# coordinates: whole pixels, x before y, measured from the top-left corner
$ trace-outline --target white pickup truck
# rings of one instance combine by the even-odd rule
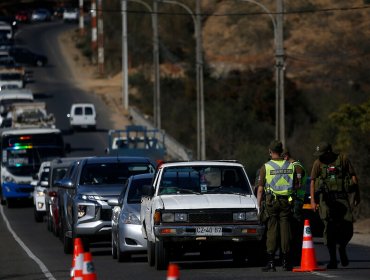
[[[140,217],[142,225],[142,233],[147,242],[148,264],[159,270],[166,269],[169,261],[180,258],[186,255],[199,253],[201,257],[209,259],[214,257],[225,258],[228,252],[232,253],[233,261],[239,263],[260,263],[264,255],[264,226],[258,221],[258,210],[256,198],[253,193],[251,185],[243,165],[235,161],[191,161],[187,162],[179,162],[165,163],[159,166],[151,186],[143,186]]]

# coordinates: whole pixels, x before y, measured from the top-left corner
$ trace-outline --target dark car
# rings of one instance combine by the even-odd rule
[[[142,157],[115,157],[92,157],[81,160],[76,166],[70,178],[61,180],[58,185],[60,188],[64,189],[64,194],[58,195],[59,201],[59,207],[62,230],[61,231],[64,248],[64,253],[71,253],[73,248],[73,238],[79,237],[83,239],[84,246],[88,247],[90,242],[110,241],[112,224],[111,222],[112,212],[112,206],[108,205],[108,199],[118,198],[130,176],[145,173],[154,173],[156,167],[154,162],[148,158]]]
[[[49,187],[45,195],[45,201],[47,213],[46,216],[47,228],[56,236],[58,236],[60,231],[59,206],[58,203],[58,188],[55,183],[64,178],[68,178],[70,173],[73,171],[72,167],[74,162],[82,159],[83,158],[67,157],[61,158],[55,159],[50,162],[50,171],[48,180],[49,184],[48,183]]]
[[[31,66],[36,66],[40,67],[44,66],[48,63],[48,59],[47,56],[36,53],[24,47],[13,47],[8,50],[9,55],[14,58],[15,62],[22,65]]]

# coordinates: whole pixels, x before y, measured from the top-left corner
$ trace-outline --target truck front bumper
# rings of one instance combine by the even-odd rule
[[[155,226],[154,231],[155,236],[160,239],[185,240],[220,240],[243,241],[254,240],[259,241],[263,239],[265,228],[263,225],[255,224],[250,225],[216,225],[208,226],[196,225],[177,226],[165,225]]]

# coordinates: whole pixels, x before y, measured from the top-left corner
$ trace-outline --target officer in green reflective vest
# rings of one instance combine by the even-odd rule
[[[258,181],[257,199],[260,211],[260,215],[266,216],[265,222],[267,227],[266,240],[266,246],[268,262],[262,271],[276,271],[275,264],[275,254],[280,245],[282,260],[282,267],[284,271],[291,270],[289,259],[291,236],[291,227],[290,225],[292,213],[293,194],[298,183],[297,174],[303,175],[300,168],[295,168],[291,162],[287,161],[282,158],[283,147],[281,141],[273,140],[269,146],[269,151],[271,159],[262,166],[260,170]]]
[[[304,225],[303,210],[304,200],[306,189],[307,173],[303,165],[300,161],[296,160],[292,157],[290,152],[288,148],[284,148],[283,155],[284,159],[292,163],[295,169],[300,168],[301,170],[301,174],[297,174],[297,179],[298,183],[297,187],[293,192],[292,214],[291,225],[292,238],[291,247],[291,260],[294,265],[299,265],[301,261],[301,257],[303,236],[303,229]]]

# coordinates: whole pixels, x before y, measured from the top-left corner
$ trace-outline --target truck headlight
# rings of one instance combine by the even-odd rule
[[[15,180],[13,177],[9,176],[3,176],[3,180],[8,183],[12,183],[16,181]]]
[[[249,212],[239,212],[233,213],[233,220],[236,221],[257,221],[258,219],[257,212],[255,211],[251,211]]]
[[[94,201],[102,200],[102,197],[97,195],[88,195],[81,194],[78,198],[83,200],[87,200]]]
[[[188,220],[188,214],[186,213],[179,213],[165,212],[167,213],[162,213],[162,222],[187,222]]]
[[[87,212],[87,206],[85,205],[79,205],[78,208],[78,218],[81,218],[85,216]]]

